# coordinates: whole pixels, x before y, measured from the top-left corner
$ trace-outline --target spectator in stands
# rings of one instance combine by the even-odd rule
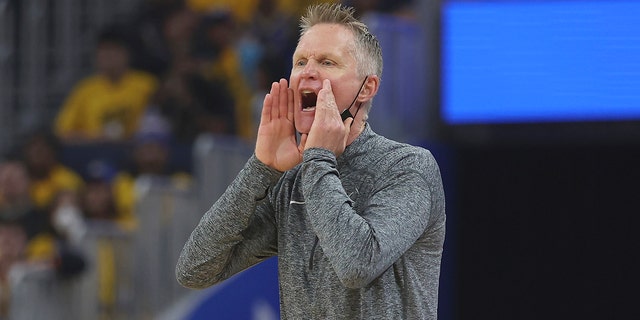
[[[279,58],[277,57],[271,57],[263,56],[257,66],[255,76],[256,87],[254,88],[251,102],[252,110],[252,120],[254,127],[258,127],[260,122],[260,118],[262,110],[263,102],[265,95],[269,93],[272,79],[276,79],[283,78],[283,74],[281,72]]]
[[[67,167],[59,161],[59,151],[60,145],[57,138],[52,134],[46,131],[36,131],[28,136],[22,149],[23,159],[28,171],[31,182],[30,192],[33,201],[37,207],[48,210],[58,193],[65,191],[76,192],[82,187],[83,183],[82,177],[71,169]]]
[[[132,46],[132,68],[150,72],[159,77],[163,77],[169,70],[175,58],[190,54],[191,44],[193,33],[199,24],[200,14],[192,10],[181,0],[148,0],[142,2],[141,6],[130,25],[135,40]]]
[[[200,22],[200,16],[184,5],[172,4],[166,8],[163,3],[164,10],[168,11],[163,14],[161,26],[157,27],[159,36],[151,37],[160,42],[154,47],[161,47],[170,63],[161,75],[159,89],[152,99],[147,111],[154,113],[159,112],[170,124],[173,137],[180,143],[190,145],[199,134],[203,133],[226,134],[236,135],[237,131],[234,100],[226,84],[218,79],[205,79],[201,65],[193,55],[194,33]]]
[[[150,184],[171,185],[177,188],[188,189],[191,184],[191,175],[182,170],[172,167],[171,158],[171,134],[168,123],[158,114],[148,113],[145,118],[139,132],[135,135],[131,157],[131,163],[129,167],[117,173],[113,179],[113,187],[119,219],[123,226],[131,228],[137,227],[137,222],[134,211],[136,199],[148,188]]]
[[[129,67],[129,52],[126,31],[116,27],[108,27],[99,35],[95,55],[95,74],[83,80],[75,86],[59,112],[55,121],[55,132],[64,143],[85,143],[109,141],[126,141],[136,132],[139,120],[148,104],[150,96],[155,92],[157,85],[156,79],[150,74],[134,70]]]
[[[251,19],[255,17],[255,11],[260,0],[245,0],[241,1],[233,0],[184,0],[190,8],[199,12],[210,12],[216,10],[228,10],[233,13],[235,19],[243,24],[248,24]],[[289,14],[297,15],[303,12],[306,7],[311,4],[324,2],[327,3],[332,3],[339,2],[336,0],[277,0],[279,6],[285,10]]]
[[[25,249],[29,238],[37,234],[46,222],[45,215],[37,211],[31,200],[29,193],[29,179],[24,165],[18,161],[12,160],[0,163],[0,318],[4,319],[7,315],[10,298],[10,292],[7,278],[9,271],[14,264],[23,260],[25,255]]]
[[[21,262],[24,258],[24,253],[26,245],[26,238],[24,230],[18,225],[1,221],[0,222],[0,319],[5,319],[8,315],[11,298],[11,292],[8,279],[10,269],[17,263]]]
[[[204,16],[194,44],[196,46],[194,54],[202,61],[202,69],[206,79],[220,86],[225,86],[233,99],[236,131],[238,135],[247,139],[253,139],[254,128],[251,127],[251,91],[247,81],[243,75],[241,58],[236,43],[240,34],[236,28],[236,23],[229,12],[221,11],[216,11]]]
[[[53,227],[57,235],[68,243],[74,246],[81,246],[87,231],[85,216],[83,212],[79,198],[83,195],[82,191],[80,193],[65,191],[63,191],[58,193],[50,211],[50,219]],[[86,185],[81,189],[83,190],[88,187]]]
[[[262,56],[264,60],[268,60],[272,65],[271,68],[281,75],[276,78],[288,77],[290,70],[290,63],[289,58],[295,49],[297,35],[295,31],[297,27],[297,22],[292,16],[281,7],[279,1],[275,0],[259,0],[257,6],[254,16],[250,24],[249,29],[250,33],[257,38],[262,50]]]
[[[30,239],[45,229],[47,224],[47,215],[35,205],[30,194],[30,180],[25,165],[21,162],[17,160],[9,160],[4,162],[0,163],[0,222],[5,223],[14,222],[23,227],[26,238]]]
[[[96,221],[107,222],[114,222],[125,230],[132,229],[133,218],[132,208],[133,204],[121,205],[116,195],[118,189],[115,183],[119,168],[111,163],[111,159],[95,158],[88,163],[83,175],[84,185],[76,192],[59,192],[51,208],[53,225],[59,233],[72,242],[77,243],[76,239],[81,239],[87,231],[88,225]],[[132,198],[132,196],[125,194],[126,199]],[[124,206],[128,210],[123,210]]]
[[[378,41],[365,24],[354,18],[351,8],[325,4],[311,7],[301,21],[301,34],[294,54],[290,82],[284,79],[274,83],[265,98],[254,154],[224,193],[204,215],[182,250],[176,269],[178,281],[188,287],[203,288],[216,284],[274,255],[278,256],[281,314],[286,319],[437,319],[438,287],[445,230],[444,191],[437,162],[428,150],[393,141],[375,133],[366,120],[379,86],[382,69],[382,54]]]
[[[41,233],[47,231],[48,221],[46,213],[36,207],[31,199],[29,191],[30,183],[26,168],[21,162],[14,160],[10,160],[0,163],[0,223],[3,227],[3,245],[7,245],[0,249],[1,258],[0,259],[1,269],[3,278],[12,263],[24,257],[27,242],[34,238]]]
[[[243,25],[248,23],[253,18],[253,14],[256,4],[256,0],[246,0],[242,1],[232,0],[185,0],[185,2],[190,9],[205,14],[218,11],[224,11],[229,13],[233,17],[232,19]]]
[[[113,180],[118,170],[106,160],[96,159],[88,163],[85,172],[85,185],[78,194],[66,193],[60,194],[52,213],[53,224],[57,232],[66,242],[66,251],[73,253],[73,249],[79,247],[88,248],[79,241],[85,241],[87,234],[91,239],[94,234],[101,234],[90,248],[94,260],[92,266],[94,270],[97,282],[97,294],[100,312],[99,318],[113,318],[116,310],[114,310],[116,298],[118,294],[116,288],[119,275],[116,268],[117,260],[117,249],[112,241],[105,241],[104,232],[114,231],[110,236],[119,235],[121,231],[132,231],[132,217],[125,216],[119,211],[114,194],[115,190]],[[70,270],[74,266],[67,262],[65,270]]]
[[[117,168],[106,161],[96,160],[88,164],[87,173],[85,179],[85,187],[81,190],[79,198],[79,208],[86,219],[93,220],[116,221],[120,218],[122,218],[118,212],[112,182],[117,173]]]
[[[169,72],[163,79],[159,90],[152,103],[154,109],[149,112],[159,112],[170,124],[172,134],[178,142],[191,144],[199,134],[208,133],[227,135],[236,135],[237,129],[234,106],[234,100],[225,83],[217,79],[208,80],[202,75],[195,62],[190,56],[186,55],[180,57],[176,56]]]
[[[0,316],[5,315],[8,307],[9,293],[7,279],[9,272],[13,266],[19,263],[36,263],[54,268],[60,275],[67,276],[76,274],[82,271],[85,265],[82,255],[66,246],[66,239],[62,238],[51,222],[50,215],[37,207],[33,202],[29,191],[31,182],[25,165],[18,160],[8,160],[0,164]]]
[[[27,242],[26,250],[24,254],[27,260],[31,262],[43,262],[47,264],[51,264],[55,267],[61,266],[65,268],[69,266],[70,260],[64,261],[64,266],[60,265],[61,254],[67,253],[67,245],[74,241],[78,245],[85,230],[73,230],[69,228],[83,227],[82,221],[72,221],[75,217],[59,214],[60,208],[70,201],[75,202],[76,192],[62,189],[56,194],[49,207],[43,209],[36,206],[31,197],[32,181],[28,175],[26,166],[22,162],[15,160],[11,160],[0,164],[0,224],[19,227]],[[71,239],[71,232],[74,232],[75,239]]]

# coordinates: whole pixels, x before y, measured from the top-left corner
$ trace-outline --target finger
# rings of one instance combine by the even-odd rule
[[[350,118],[345,119],[343,123],[344,123],[346,129],[349,130],[350,130],[350,128],[354,120],[353,117],[348,117]]]
[[[270,93],[271,97],[272,97],[270,107],[270,112],[271,120],[274,120],[278,118],[279,114],[278,104],[280,97],[280,84],[277,82],[273,82],[272,85]]]
[[[278,111],[278,115],[279,117],[283,117],[287,116],[288,112],[288,103],[289,99],[288,96],[289,90],[288,86],[287,81],[286,79],[280,79],[279,84],[279,92]]]
[[[298,150],[300,151],[301,154],[305,149],[305,147],[308,135],[306,134],[301,134],[300,137],[300,142],[298,146]]]
[[[332,91],[331,83],[329,79],[324,79],[323,82],[323,89],[330,92]]]
[[[335,98],[333,94],[331,85],[330,80],[326,79],[323,82],[323,88],[319,91],[318,102],[316,107],[316,111],[321,108],[321,112],[325,112],[322,109],[328,110],[331,109],[335,109],[339,117],[339,112],[337,106],[335,102]]]
[[[294,121],[294,92],[292,88],[289,88],[288,91],[288,98],[287,115],[287,119],[291,121]]]
[[[269,122],[271,119],[271,103],[272,97],[270,93],[266,93],[263,103],[263,106],[261,114],[261,118],[260,122],[261,124]]]

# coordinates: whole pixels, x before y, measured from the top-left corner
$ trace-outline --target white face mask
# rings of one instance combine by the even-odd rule
[[[80,243],[86,232],[86,226],[80,211],[76,206],[70,205],[63,205],[56,209],[53,215],[53,225],[56,230],[67,237],[72,243]]]

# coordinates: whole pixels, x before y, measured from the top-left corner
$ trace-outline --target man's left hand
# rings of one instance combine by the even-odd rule
[[[346,143],[350,132],[351,124],[354,118],[348,118],[343,122],[341,118],[340,113],[333,94],[330,81],[326,78],[323,82],[323,88],[319,91],[316,106],[314,120],[304,146],[304,150],[311,148],[322,148],[327,149],[334,153],[336,157],[342,154],[346,147]]]

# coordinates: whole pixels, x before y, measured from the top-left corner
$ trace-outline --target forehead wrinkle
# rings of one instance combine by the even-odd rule
[[[308,31],[301,35],[298,42],[298,48],[303,47],[305,43],[305,39],[311,37],[315,37],[327,41],[327,34],[322,34],[318,35],[318,33],[322,33],[322,32],[330,34],[333,43],[340,42],[344,43],[351,51],[354,47],[355,35],[351,30],[344,26],[338,24],[326,23],[321,23],[311,27]]]

